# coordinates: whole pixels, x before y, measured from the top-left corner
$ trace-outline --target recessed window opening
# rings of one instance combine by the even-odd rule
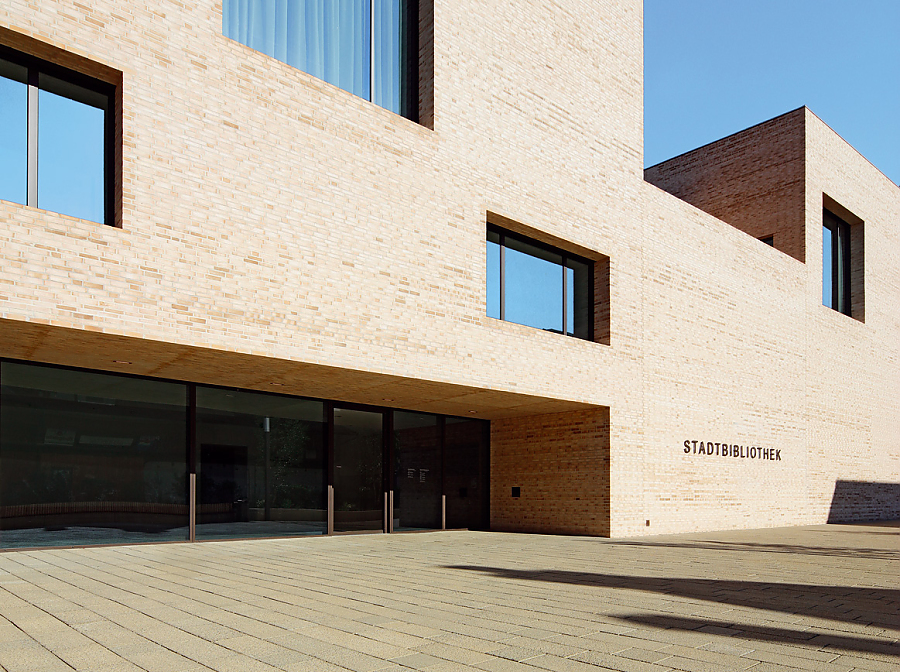
[[[823,268],[822,301],[824,305],[849,316],[851,311],[850,298],[850,272],[850,225],[829,211],[824,209],[823,216]]]
[[[411,0],[298,0],[265,3],[257,0],[223,0],[223,35],[414,121],[418,121],[418,2]]]
[[[112,182],[114,121],[113,108],[114,86],[0,46],[0,199],[40,208],[100,223],[113,223],[113,191]]]
[[[593,263],[586,259],[522,236],[489,225],[487,231],[487,316],[499,319],[588,340],[592,339],[593,318],[592,311]]]

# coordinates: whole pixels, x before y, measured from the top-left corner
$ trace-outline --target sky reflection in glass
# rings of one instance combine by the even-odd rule
[[[0,199],[25,204],[27,196],[27,99],[26,68],[0,60]]]
[[[102,223],[104,219],[104,136],[105,114],[103,110],[42,89],[39,93],[38,136],[38,207],[68,215]]]
[[[561,264],[562,258],[523,242],[508,238],[506,242],[505,263],[505,320],[546,330],[562,333],[563,327],[563,276]]]

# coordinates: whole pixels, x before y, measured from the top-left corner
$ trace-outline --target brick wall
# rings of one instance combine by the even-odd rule
[[[645,180],[756,238],[772,236],[774,247],[801,261],[805,260],[804,215],[804,156],[805,108],[801,108],[645,169]]]
[[[491,529],[504,531],[608,535],[610,530],[609,431],[609,409],[598,409],[590,411],[550,414],[525,418],[493,421],[491,427]],[[512,497],[512,487],[520,487],[520,496]]]
[[[419,125],[222,36],[220,2],[133,4],[11,0],[0,5],[0,41],[79,68],[121,74],[121,229],[0,201],[0,356],[493,420],[492,506],[498,528],[623,535],[824,522],[839,481],[900,483],[900,311],[900,199],[897,188],[804,107],[648,170],[648,179],[685,200],[643,181],[641,6],[640,0],[528,3],[438,2],[422,14],[424,81]],[[609,265],[598,272],[598,306],[595,344],[486,317],[485,223],[489,213],[499,213],[543,239]],[[864,244],[864,323],[821,306],[821,213],[825,195],[859,218]],[[715,441],[782,449],[780,462],[724,461],[682,452],[684,439]],[[754,238],[775,233],[775,250]],[[870,516],[869,508],[850,506],[851,515]]]

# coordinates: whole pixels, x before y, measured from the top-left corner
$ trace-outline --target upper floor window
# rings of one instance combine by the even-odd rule
[[[113,223],[113,184],[114,86],[0,46],[0,199],[11,201],[101,223]]]
[[[593,339],[593,262],[526,237],[489,225],[487,231],[487,316],[588,340]]]
[[[850,225],[829,211],[824,209],[823,216],[823,289],[822,301],[824,305],[847,315],[851,315],[850,275],[851,277]]]
[[[418,114],[418,2],[412,0],[223,0],[223,34],[228,37],[403,116],[416,121]]]

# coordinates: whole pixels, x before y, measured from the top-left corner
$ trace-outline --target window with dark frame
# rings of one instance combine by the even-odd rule
[[[850,225],[829,211],[823,210],[823,267],[822,304],[846,315],[851,314],[850,297]]]
[[[314,0],[298,0],[294,2],[259,2],[255,0],[223,0],[223,35],[414,121],[418,121],[419,3],[415,0],[344,0],[337,2]]]
[[[487,226],[487,316],[587,340],[593,340],[593,262],[582,257],[492,225]]]
[[[0,199],[11,201],[109,225],[114,225],[114,116],[115,86],[0,45]]]

